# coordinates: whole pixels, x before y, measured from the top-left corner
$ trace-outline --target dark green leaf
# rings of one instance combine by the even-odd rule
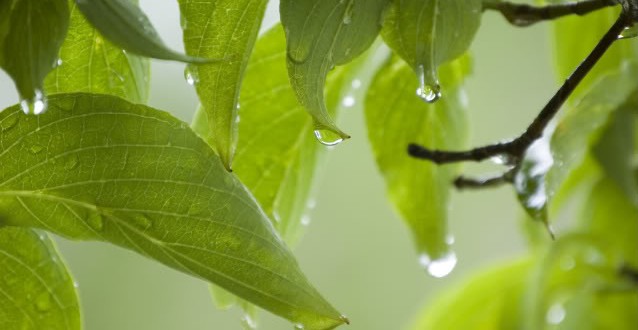
[[[339,315],[308,282],[301,272],[292,254],[275,232],[268,219],[252,196],[234,176],[226,171],[215,153],[184,124],[163,112],[107,95],[59,94],[50,98],[51,111],[38,117],[23,117],[15,106],[0,112],[0,121],[4,129],[0,138],[0,219],[8,225],[42,228],[73,239],[106,241],[135,251],[188,274],[208,280],[249,301],[311,329],[331,328],[344,322]]]
[[[85,19],[76,6],[71,1],[71,21],[68,33],[60,51],[60,62],[56,69],[49,74],[45,82],[45,87],[48,93],[85,92],[113,94],[138,103],[145,103],[148,97],[149,60],[145,58],[129,53],[114,45],[100,35]]]
[[[504,330],[517,329],[522,329],[521,319],[525,312],[523,308],[523,296],[527,283],[528,274],[532,265],[530,257],[521,260],[509,263],[490,269],[470,278],[465,282],[428,304],[419,320],[412,329],[417,330],[442,329]]]
[[[435,104],[426,104],[413,96],[411,69],[403,62],[396,57],[382,68],[373,81],[366,100],[366,118],[369,137],[377,164],[386,181],[389,196],[399,213],[409,225],[413,233],[423,266],[434,276],[444,276],[452,270],[456,260],[449,246],[450,236],[447,229],[448,198],[452,182],[458,171],[459,166],[442,166],[409,157],[407,150],[408,143],[419,143],[430,148],[450,150],[462,149],[466,143],[467,125],[462,80],[468,70],[468,58],[464,57],[442,68],[441,77],[443,81],[450,89],[448,96]]]
[[[74,283],[52,242],[47,235],[37,233],[30,229],[11,227],[0,227],[0,329],[63,329],[68,330],[81,329],[81,320],[77,294]]]
[[[338,128],[328,112],[324,99],[324,85],[327,74],[334,66],[346,64],[369,48],[377,36],[380,29],[381,15],[390,0],[328,0],[324,1],[304,0],[282,0],[280,5],[281,19],[285,29],[288,46],[288,74],[298,100],[314,118],[313,126],[319,141],[330,146],[350,137]]]
[[[417,75],[420,85],[416,95],[428,102],[435,102],[441,94],[437,70],[440,65],[458,57],[467,51],[479,26],[481,15],[481,0],[396,0],[393,4],[385,18],[382,35],[386,43],[411,66]]]
[[[229,58],[229,61],[203,66],[189,66],[186,79],[195,86],[207,118],[210,134],[205,136],[208,143],[216,149],[227,169],[231,168],[237,141],[237,130],[239,95],[245,68],[247,64],[261,24],[267,2],[266,0],[179,0],[180,5],[186,52],[194,56],[210,58]],[[256,86],[259,91],[265,90],[263,86]]]
[[[179,61],[191,63],[207,63],[213,60],[189,56],[179,53],[168,48],[160,38],[157,32],[143,11],[130,0],[75,0],[77,6],[91,24],[106,38],[119,47],[136,54],[152,58]]]
[[[57,61],[59,49],[64,39],[69,22],[69,11],[67,0],[3,0],[0,5],[0,65],[11,77],[14,81],[21,99],[21,105],[24,112],[38,114],[46,111],[47,107],[45,92],[43,88],[45,76],[53,69]]]

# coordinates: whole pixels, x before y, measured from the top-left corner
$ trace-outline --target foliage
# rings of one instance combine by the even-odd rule
[[[335,124],[340,111],[356,97],[364,98],[368,138],[391,201],[412,232],[421,265],[434,277],[446,277],[457,263],[447,222],[451,182],[478,185],[511,182],[532,227],[528,254],[473,278],[425,308],[414,329],[634,329],[638,324],[638,118],[637,41],[629,39],[635,32],[637,2],[589,0],[574,4],[556,0],[543,8],[486,0],[373,0],[281,0],[281,24],[257,36],[268,0],[179,0],[186,53],[169,49],[134,0],[7,0],[0,3],[0,66],[14,80],[21,102],[0,112],[0,327],[4,329],[78,329],[82,327],[76,288],[47,233],[54,233],[71,239],[109,242],[211,283],[213,295],[221,308],[237,303],[253,318],[257,306],[292,321],[297,329],[331,329],[348,322],[308,281],[291,252],[302,233],[326,145],[335,145],[350,137]],[[512,23],[561,18],[554,25],[558,77],[562,81],[592,49],[616,18],[626,28],[578,87],[543,138],[526,147],[519,160],[495,155],[507,168],[504,177],[479,182],[458,178],[461,166],[422,162],[406,151],[416,143],[437,150],[461,150],[467,146],[469,120],[464,84],[471,71],[470,46],[485,10],[500,10]],[[197,92],[201,104],[190,126],[165,112],[145,106],[148,95],[149,57],[185,62],[187,79]],[[561,227],[554,241],[539,237],[540,222]],[[596,11],[583,17],[562,17]],[[249,317],[244,326],[255,326]]]

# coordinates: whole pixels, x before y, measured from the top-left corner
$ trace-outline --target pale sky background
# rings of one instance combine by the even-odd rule
[[[425,303],[430,302],[434,294],[462,280],[466,275],[482,266],[519,255],[524,251],[525,239],[519,228],[521,222],[515,197],[510,187],[474,192],[454,193],[450,221],[459,260],[456,270],[446,279],[432,279],[419,267],[410,235],[385,198],[384,184],[375,166],[366,137],[362,109],[353,106],[341,116],[340,125],[354,137],[335,148],[322,176],[317,207],[312,214],[312,223],[296,251],[302,268],[327,299],[352,320],[349,330],[376,330],[399,329],[410,324]],[[79,285],[86,330],[241,329],[238,311],[218,311],[212,306],[206,284],[127,251],[102,243],[71,242],[59,238],[60,249]],[[474,73],[467,85],[471,111],[473,146],[515,136],[521,131],[551,96],[556,86],[551,66],[548,24],[524,29],[510,27],[497,14],[487,13],[472,49],[475,64]],[[171,111],[182,120],[189,121],[197,103],[193,88],[184,81],[182,63],[153,61],[150,106]],[[177,1],[140,0],[141,4],[168,45],[175,49],[182,49]],[[17,97],[11,82],[4,73],[0,73],[0,108],[16,103]],[[292,329],[289,323],[263,312],[260,322],[263,329]],[[277,19],[277,1],[271,1],[265,24],[272,25]],[[469,165],[468,173],[484,173],[497,168],[489,165]]]

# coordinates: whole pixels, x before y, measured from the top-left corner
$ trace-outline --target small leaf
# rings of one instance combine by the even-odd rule
[[[532,258],[527,257],[520,260],[493,267],[469,278],[464,282],[426,305],[422,315],[412,329],[416,330],[447,329],[505,330],[522,328],[521,320],[525,312],[523,305],[523,295],[528,282],[527,277],[532,265]]]
[[[24,112],[39,114],[47,110],[46,94],[43,88],[45,76],[53,69],[57,60],[58,52],[66,34],[69,21],[69,8],[66,0],[3,0],[0,4],[0,65],[13,79],[21,99],[21,104]]]
[[[417,96],[428,102],[435,102],[441,94],[438,72],[439,66],[460,56],[467,51],[479,26],[482,12],[482,0],[398,0],[393,3],[384,19],[382,35],[386,43],[414,69],[419,81]]]
[[[75,4],[71,0],[71,20],[67,36],[60,50],[57,66],[46,78],[45,87],[48,93],[86,92],[111,94],[122,97],[132,102],[145,103],[148,97],[149,61],[145,58],[126,52],[105,39],[88,23]]]
[[[210,58],[231,58],[231,60],[204,66],[189,66],[186,79],[195,86],[205,112],[211,135],[205,135],[207,141],[218,153],[227,169],[231,169],[237,142],[237,133],[239,102],[239,95],[245,68],[247,64],[263,18],[267,0],[179,0],[186,52],[194,56]],[[255,86],[260,91],[264,90],[262,86]]]
[[[80,309],[74,283],[51,240],[47,235],[38,233],[30,229],[11,227],[0,227],[0,284],[0,329],[81,329]]]
[[[409,143],[418,143],[434,149],[454,150],[463,148],[466,143],[467,125],[462,80],[468,70],[468,58],[464,57],[442,68],[441,77],[450,88],[449,96],[434,104],[426,104],[413,97],[412,81],[410,69],[404,62],[396,57],[382,68],[374,79],[366,99],[366,119],[369,137],[377,164],[386,181],[389,197],[398,212],[409,225],[415,239],[418,251],[421,255],[420,261],[430,274],[439,277],[447,275],[453,268],[456,260],[450,248],[450,236],[447,227],[448,199],[453,180],[458,171],[459,166],[440,166],[424,161],[411,158],[406,151]]]
[[[336,65],[346,64],[369,48],[379,33],[382,14],[390,0],[327,0],[323,1],[303,0],[282,0],[280,5],[281,21],[285,28],[288,46],[288,72],[292,86],[299,101],[313,117],[316,134],[320,142],[331,146],[350,137],[338,128],[329,114],[324,99],[324,85],[327,74]]]
[[[130,0],[75,0],[79,9],[90,23],[106,38],[121,48],[139,55],[158,59],[171,60],[192,63],[208,63],[212,60],[188,56],[169,49],[160,38],[157,32],[144,12]]]
[[[514,187],[519,201],[525,210],[532,219],[543,222],[553,238],[554,234],[549,226],[548,213],[548,199],[546,185],[546,177],[547,173],[551,168],[553,161],[550,150],[549,142],[547,138],[541,138],[532,144],[527,150],[521,166],[516,172],[513,179]]]
[[[0,122],[17,121],[0,135],[0,218],[7,225],[41,228],[73,239],[106,241],[132,250],[188,274],[211,281],[233,293],[272,312],[313,329],[332,328],[344,322],[341,317],[306,280],[290,251],[276,233],[265,215],[252,196],[234,176],[226,171],[215,153],[184,124],[163,112],[141,105],[134,105],[114,96],[82,94],[58,94],[50,98],[51,111],[40,117],[23,117],[15,106],[0,112]],[[32,152],[37,145],[39,152]]]

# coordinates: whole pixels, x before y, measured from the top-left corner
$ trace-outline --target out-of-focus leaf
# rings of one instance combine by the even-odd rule
[[[37,117],[21,116],[16,106],[0,112],[0,121],[5,129],[0,136],[0,219],[7,225],[41,228],[74,239],[106,241],[130,249],[188,274],[208,280],[253,303],[311,329],[332,328],[344,322],[339,314],[323,299],[302,274],[292,254],[276,233],[265,215],[252,196],[234,176],[226,171],[215,153],[183,123],[163,112],[107,95],[73,94],[58,94],[50,98],[50,106],[55,110]]]
[[[148,18],[143,11],[130,0],[75,0],[78,8],[92,25],[106,38],[116,45],[126,50],[142,56],[159,59],[180,61],[190,63],[208,63],[213,60],[189,56],[170,49],[163,42]]]
[[[601,136],[602,128],[608,122],[610,115],[626,102],[629,97],[636,89],[638,82],[635,78],[638,73],[638,67],[633,63],[624,67],[621,71],[606,75],[592,87],[579,103],[567,110],[566,114],[559,121],[551,139],[551,151],[554,163],[547,175],[547,190],[550,201],[550,209],[555,207],[551,205],[556,200],[564,199],[563,195],[571,193],[562,187],[572,174],[573,170],[581,164],[592,147]]]
[[[435,102],[441,94],[437,70],[440,65],[464,54],[468,49],[480,24],[482,4],[482,0],[398,0],[393,2],[383,24],[382,35],[386,43],[410,65],[417,75],[420,84],[416,94],[427,102]],[[411,86],[407,86],[411,91],[415,91]],[[444,87],[454,89],[454,85]]]
[[[440,297],[436,298],[425,307],[421,316],[412,329],[417,330],[452,329],[499,330],[521,329],[521,321],[525,312],[523,308],[523,296],[528,280],[528,275],[532,265],[531,258],[526,258],[495,267],[470,278],[450,292],[446,292]]]
[[[75,4],[71,0],[71,19],[68,33],[59,54],[59,62],[56,68],[47,77],[45,81],[45,89],[50,93],[84,92],[103,93],[119,96],[136,103],[145,103],[148,97],[149,60],[145,58],[126,52],[105,39],[88,23]]]
[[[0,227],[0,329],[81,329],[81,320],[77,294],[74,283],[52,242],[46,235],[37,233],[30,229],[11,227]]]
[[[239,95],[245,68],[247,64],[261,24],[267,2],[266,0],[179,0],[186,52],[194,56],[212,58],[226,58],[230,60],[203,66],[190,65],[186,73],[188,82],[195,86],[207,119],[209,134],[203,135],[211,146],[216,149],[226,168],[230,170],[235,152],[237,139]],[[261,86],[257,86],[258,92],[265,89]]]
[[[287,60],[289,77],[298,100],[314,118],[313,127],[317,137],[323,144],[332,145],[350,137],[338,128],[329,114],[324,99],[324,85],[327,74],[336,65],[346,64],[369,48],[379,33],[382,14],[390,0],[327,0],[323,1],[305,0],[282,0],[280,6],[281,17],[286,33],[288,51]]]
[[[365,107],[368,133],[377,164],[386,181],[389,197],[397,210],[410,227],[416,242],[417,249],[421,255],[420,261],[430,274],[437,276],[443,276],[450,272],[457,261],[449,246],[450,237],[447,227],[448,199],[451,183],[458,172],[459,166],[440,166],[410,157],[406,151],[409,143],[418,143],[430,148],[449,150],[461,149],[466,145],[467,131],[467,122],[462,81],[468,70],[469,59],[464,57],[443,67],[441,71],[441,79],[450,89],[448,96],[435,104],[425,104],[413,96],[411,69],[402,61],[396,57],[384,66],[375,77],[370,88]]]
[[[69,10],[67,1],[61,0],[3,0],[0,4],[0,67],[10,75],[15,84],[21,99],[21,105],[24,112],[38,114],[44,112],[47,108],[45,92],[43,88],[45,76],[53,69],[57,60],[58,52],[66,34],[69,21]]]
[[[520,168],[514,176],[514,187],[520,202],[525,210],[533,219],[541,221],[548,226],[547,200],[548,201],[545,184],[547,171],[552,167],[552,159],[549,148],[549,141],[545,138],[538,140],[528,148]]]

